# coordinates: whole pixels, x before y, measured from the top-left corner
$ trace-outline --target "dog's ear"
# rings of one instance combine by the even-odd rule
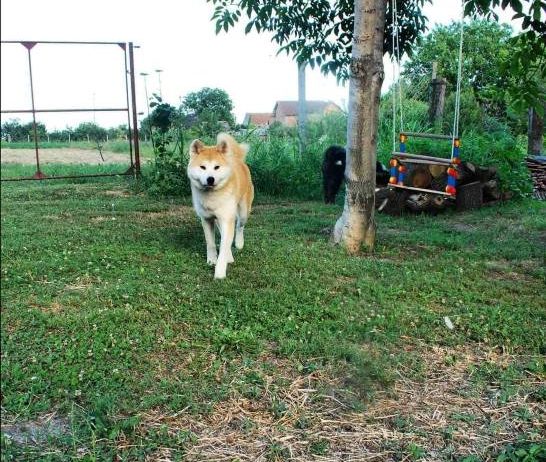
[[[198,155],[200,151],[202,151],[204,144],[201,140],[197,139],[196,139],[191,143],[190,148],[190,154],[191,156]]]
[[[228,144],[226,140],[219,140],[218,144],[217,145],[217,149],[220,153],[225,154],[227,154],[229,150],[229,148]]]

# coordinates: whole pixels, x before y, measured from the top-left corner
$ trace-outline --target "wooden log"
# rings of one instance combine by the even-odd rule
[[[482,184],[483,190],[483,201],[499,200],[501,198],[501,194],[498,182],[495,178],[486,182]]]

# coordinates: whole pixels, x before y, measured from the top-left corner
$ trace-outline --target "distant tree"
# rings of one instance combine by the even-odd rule
[[[2,140],[18,141],[27,140],[27,133],[24,127],[21,123],[19,119],[10,119],[1,124],[1,136]]]
[[[158,130],[161,134],[165,134],[175,125],[180,122],[180,113],[175,107],[163,101],[161,97],[155,94],[154,93],[152,102],[150,104],[150,108],[154,108],[152,112],[149,116],[149,120],[147,122],[151,128]]]
[[[546,97],[546,22],[544,18],[546,11],[546,2],[542,0],[465,0],[465,11],[467,15],[476,14],[491,19],[499,20],[493,7],[511,8],[516,13],[512,18],[521,20],[522,32],[509,40],[512,48],[509,54],[504,56],[501,73],[505,76],[507,83],[501,89],[509,94],[511,106],[522,113],[528,108],[532,108],[542,116],[544,112],[544,101]]]
[[[48,133],[51,141],[61,142],[62,141],[67,141],[68,137],[65,131],[63,130],[53,130]]]
[[[36,134],[39,140],[47,140],[47,130],[45,125],[40,122],[36,122]],[[25,133],[25,139],[28,139],[27,135],[30,136],[30,140],[33,141],[34,139],[34,122],[30,122],[22,126]]]
[[[232,113],[233,109],[233,104],[228,94],[222,89],[206,87],[196,92],[189,93],[183,100],[181,107],[181,112],[187,126],[191,126],[201,135],[213,136],[219,131],[225,129],[222,123],[223,122],[232,128],[235,124],[235,120]]]
[[[108,129],[107,130],[107,134],[110,141],[113,140],[124,140],[129,136],[127,124],[123,124],[116,127],[112,127]]]
[[[29,139],[34,142],[34,126],[32,121],[22,125],[19,119],[10,119],[1,125],[1,134],[2,140],[21,141],[26,141]],[[42,123],[38,122],[36,125],[36,133],[39,140],[47,139],[47,131],[46,126]]]
[[[485,107],[486,111],[492,115],[501,116],[505,115],[506,109],[506,103],[499,90],[507,87],[507,77],[501,73],[501,65],[513,49],[510,40],[512,33],[512,27],[485,20],[475,20],[465,25],[463,46],[464,66],[463,78],[461,84],[463,90],[467,88],[472,90],[477,101]],[[446,26],[437,26],[427,35],[419,41],[409,62],[405,65],[404,74],[414,85],[424,78],[430,79],[432,71],[432,66],[435,61],[438,66],[437,70],[439,75],[447,80],[448,88],[453,92],[456,87],[457,79],[459,42],[460,38],[460,23],[452,23]]]
[[[463,48],[463,65],[462,92],[472,91],[475,100],[484,114],[509,121],[511,126],[521,132],[521,120],[529,104],[534,105],[533,101],[543,101],[545,97],[544,89],[539,82],[544,81],[544,67],[543,63],[546,59],[546,49],[538,43],[522,43],[527,35],[512,37],[512,27],[487,20],[475,20],[465,24]],[[414,86],[423,78],[430,78],[433,61],[437,63],[439,75],[447,80],[449,89],[453,92],[456,86],[460,27],[459,22],[444,26],[438,26],[418,42],[413,55],[405,66],[404,74]],[[525,53],[524,64],[517,58],[522,52],[522,47],[528,50],[534,50],[531,58]],[[462,104],[463,112],[476,109],[473,107],[466,107]]]
[[[74,130],[73,135],[73,139],[86,141],[89,136],[89,141],[98,142],[103,142],[106,138],[107,131],[103,128],[92,122],[83,122],[78,125]]]
[[[143,118],[140,122],[139,135],[140,139],[146,139],[150,137],[151,135],[151,130],[150,119],[148,116]]]

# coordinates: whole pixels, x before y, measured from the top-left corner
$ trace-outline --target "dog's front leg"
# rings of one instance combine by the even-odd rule
[[[220,249],[217,263],[215,269],[215,279],[222,279],[226,277],[227,264],[233,262],[233,258],[231,248],[234,236],[234,218],[224,219],[218,219],[218,223],[221,236]]]
[[[215,241],[215,235],[214,218],[201,218],[202,225],[205,237],[207,249],[207,263],[210,265],[215,265],[217,262],[217,253]]]

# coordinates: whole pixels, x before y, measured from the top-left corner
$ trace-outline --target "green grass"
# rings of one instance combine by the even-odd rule
[[[93,183],[39,182],[2,185],[2,408],[4,416],[30,420],[53,410],[72,419],[71,433],[47,442],[52,455],[2,439],[6,460],[73,460],[83,446],[99,460],[112,460],[120,434],[130,439],[141,413],[154,408],[205,414],[216,403],[237,392],[252,399],[264,393],[264,376],[273,366],[263,357],[280,358],[302,373],[317,369],[333,370],[358,399],[348,404],[355,406],[392,382],[401,363],[419,376],[420,358],[403,350],[414,343],[447,346],[487,344],[535,358],[546,352],[546,305],[544,301],[546,217],[544,203],[525,200],[462,214],[447,213],[440,216],[378,217],[377,248],[373,254],[349,257],[320,231],[334,223],[342,208],[314,202],[260,198],[247,226],[246,248],[235,256],[225,281],[214,281],[212,268],[206,265],[204,238],[188,197],[154,200],[130,184],[107,181]],[[127,449],[122,460],[136,460],[158,446],[181,447],[192,443],[192,432],[164,433],[157,427],[139,439],[138,448]],[[504,380],[506,393],[511,393],[530,366],[515,366],[509,372],[483,369],[475,376],[477,390],[490,380]],[[285,457],[286,448],[275,443],[270,448],[270,457]],[[326,441],[318,440],[310,449],[320,455],[329,449]],[[277,417],[285,411],[281,400],[275,401],[271,413]],[[456,328],[446,329],[443,318],[449,316]]]
[[[122,174],[128,169],[129,163],[129,158],[127,164],[104,164],[100,165],[80,164],[45,164],[41,166],[41,170],[45,175],[50,176],[85,175],[108,174]],[[3,164],[1,170],[1,179],[24,178],[28,178],[33,176],[36,172],[36,165],[11,164]],[[96,179],[88,180],[83,178],[79,180],[75,179],[73,180],[83,182],[92,181],[96,181]]]

